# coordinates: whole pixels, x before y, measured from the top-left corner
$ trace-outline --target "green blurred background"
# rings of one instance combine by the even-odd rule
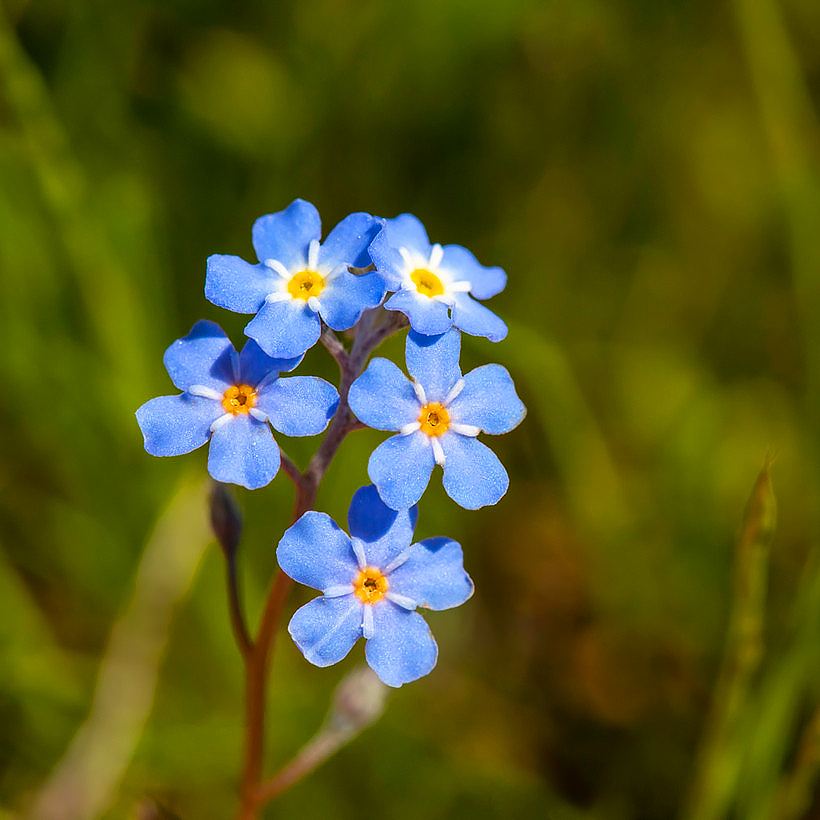
[[[171,391],[161,353],[199,318],[216,319],[239,343],[245,318],[217,310],[202,295],[206,257],[213,252],[251,256],[251,222],[301,196],[317,204],[327,229],[350,211],[417,214],[435,242],[465,244],[485,264],[505,267],[510,284],[492,305],[511,325],[507,341],[465,340],[466,364],[500,361],[511,370],[530,413],[520,429],[492,443],[511,473],[511,490],[498,506],[471,514],[448,501],[435,480],[422,506],[419,535],[449,534],[462,541],[477,595],[460,610],[428,616],[442,651],[434,674],[393,694],[385,717],[267,811],[266,817],[509,818],[796,818],[820,816],[814,785],[820,758],[820,562],[818,558],[818,450],[820,425],[820,5],[814,0],[547,0],[420,0],[414,3],[337,0],[75,0],[1,0],[0,36],[0,807],[23,818],[58,795],[46,820],[110,817],[224,818],[233,814],[241,737],[242,673],[226,615],[222,557],[204,527],[204,453],[169,460],[147,457],[132,413],[147,398]],[[282,639],[270,689],[269,771],[284,763],[321,723],[334,684],[362,659],[359,646],[339,668],[316,670]],[[282,476],[268,490],[238,494],[247,518],[241,565],[252,623],[256,622],[279,536],[289,520],[291,489]],[[322,487],[320,508],[342,518],[379,435],[366,430],[350,438]],[[780,512],[769,556],[770,500],[764,480],[737,548],[745,505],[768,453]],[[300,369],[334,378],[332,362],[317,349]],[[93,726],[86,725],[102,660],[108,671]],[[304,466],[316,441],[291,440],[285,447]]]

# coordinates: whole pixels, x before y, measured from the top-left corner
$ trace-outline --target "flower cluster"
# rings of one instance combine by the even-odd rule
[[[502,434],[514,428],[526,414],[507,370],[491,363],[463,375],[459,364],[462,332],[500,342],[508,332],[503,321],[480,302],[502,291],[507,277],[499,267],[483,267],[465,247],[431,244],[420,221],[408,213],[389,220],[355,212],[338,223],[322,242],[319,214],[311,204],[297,199],[286,210],[257,219],[252,232],[256,263],[226,254],[208,258],[205,295],[214,305],[253,316],[244,329],[249,338],[239,354],[216,323],[202,321],[165,351],[164,366],[180,394],[151,399],[136,412],[149,454],[164,456],[184,454],[209,443],[208,470],[214,479],[256,490],[273,480],[281,465],[280,447],[270,428],[285,436],[319,435],[333,420],[338,442],[354,425],[349,422],[351,412],[361,425],[395,433],[372,452],[367,471],[373,484],[355,492],[349,514],[349,537],[326,514],[308,510],[285,532],[277,551],[280,568],[295,580],[323,593],[294,614],[288,630],[308,661],[323,667],[341,660],[361,636],[366,640],[366,660],[384,682],[396,687],[428,673],[436,663],[437,645],[416,608],[445,609],[464,603],[474,588],[463,568],[461,546],[446,537],[411,543],[420,499],[436,466],[442,467],[444,491],[458,504],[470,510],[497,503],[507,490],[509,479],[499,459],[477,436]],[[341,362],[343,377],[339,389],[314,376],[287,376],[321,338]],[[391,360],[366,357],[396,324],[385,311],[403,313],[410,326],[406,342],[406,376]],[[332,332],[348,331],[355,341],[349,352]]]

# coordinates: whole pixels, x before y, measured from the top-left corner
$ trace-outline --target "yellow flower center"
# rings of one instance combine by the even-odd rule
[[[440,295],[444,293],[444,288],[440,279],[436,274],[426,269],[415,269],[410,276],[411,280],[415,285],[419,293],[430,298]]]
[[[249,385],[243,384],[230,387],[223,394],[222,405],[225,411],[233,415],[246,414],[255,406],[257,396],[255,390]]]
[[[449,426],[450,419],[448,411],[444,406],[437,402],[431,402],[422,407],[418,420],[420,424],[420,430],[429,436],[434,437],[440,436],[446,432]]]
[[[358,598],[364,603],[372,604],[380,600],[384,597],[388,587],[388,582],[386,578],[378,568],[368,567],[359,572],[354,582],[354,591]]]
[[[301,299],[305,301],[312,297],[318,296],[324,288],[325,284],[323,277],[317,272],[309,270],[303,270],[293,275],[288,282],[287,289],[291,296],[295,299]]]

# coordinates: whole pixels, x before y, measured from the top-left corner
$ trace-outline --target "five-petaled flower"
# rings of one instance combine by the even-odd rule
[[[433,538],[411,544],[418,508],[395,511],[385,506],[373,485],[357,490],[348,514],[350,536],[343,532],[327,514],[309,511],[286,531],[277,549],[278,564],[291,578],[324,593],[296,611],[289,625],[290,634],[308,661],[318,666],[328,666],[342,660],[360,637],[366,638],[366,660],[383,682],[395,688],[429,673],[436,664],[437,646],[425,620],[415,611],[419,606],[439,611],[463,604],[473,593],[473,583],[464,570],[461,546],[450,538]]]
[[[453,329],[438,336],[426,336],[410,331],[406,343],[406,362],[412,381],[407,379],[395,364],[384,358],[375,358],[351,387],[349,394],[350,407],[359,419],[368,426],[399,433],[379,445],[369,458],[368,473],[386,504],[395,509],[408,508],[420,499],[436,464],[443,466],[443,485],[448,495],[461,506],[472,510],[496,502],[505,494],[509,482],[506,471],[494,453],[475,438],[479,433],[500,434],[513,429],[524,417],[526,409],[516,394],[509,373],[502,366],[493,364],[481,366],[462,377],[459,365],[460,334]]]
[[[371,245],[370,255],[377,270],[384,277],[388,291],[397,291],[385,302],[385,308],[405,312],[414,331],[427,335],[439,335],[454,326],[471,335],[483,336],[494,342],[502,340],[507,334],[507,327],[499,317],[474,299],[489,299],[504,289],[507,276],[501,268],[481,266],[469,251],[458,245],[431,245],[421,221],[409,214],[404,214],[387,221]]]
[[[172,456],[189,452],[210,441],[208,469],[213,478],[255,489],[270,482],[280,468],[280,452],[268,424],[287,436],[315,435],[325,429],[338,404],[338,393],[332,385],[316,376],[298,376],[281,379],[278,373],[296,368],[302,358],[278,359],[267,356],[254,341],[248,341],[239,355],[221,329],[214,322],[198,321],[187,336],[174,342],[165,352],[164,363],[174,385],[184,392],[180,395],[155,397],[140,407],[136,415],[145,439],[145,449],[154,456]]]
[[[384,280],[376,273],[352,274],[348,267],[367,268],[371,262],[367,249],[383,222],[365,213],[353,213],[341,221],[320,245],[321,223],[316,207],[298,198],[285,210],[259,218],[253,226],[252,239],[260,264],[251,264],[233,255],[213,255],[208,258],[205,295],[214,304],[239,313],[257,313],[244,330],[269,355],[275,357],[298,357],[315,344],[321,335],[321,319],[333,330],[341,331],[353,328],[364,310],[380,305],[385,293]]]

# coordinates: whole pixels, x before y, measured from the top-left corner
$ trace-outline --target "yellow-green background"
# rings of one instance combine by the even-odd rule
[[[530,413],[520,429],[491,443],[510,471],[511,490],[497,507],[469,513],[449,502],[435,479],[422,504],[419,533],[452,535],[462,541],[477,595],[460,610],[428,616],[442,651],[432,675],[392,694],[386,717],[268,811],[266,818],[540,818],[614,820],[672,818],[691,806],[698,748],[712,789],[694,818],[811,817],[815,758],[806,728],[820,700],[820,586],[816,567],[820,414],[820,5],[813,0],[418,0],[222,0],[2,0],[0,29],[0,806],[24,816],[87,715],[112,626],[128,606],[144,550],[204,552],[196,570],[142,575],[142,607],[126,642],[138,656],[144,631],[162,644],[167,630],[150,615],[178,600],[157,669],[156,700],[105,817],[131,818],[145,797],[186,820],[230,817],[237,780],[242,680],[225,610],[222,555],[205,539],[196,489],[205,469],[205,452],[167,461],[145,455],[133,412],[147,398],[172,391],[160,356],[198,318],[216,319],[240,343],[245,318],[217,310],[202,295],[206,257],[213,252],[251,256],[251,222],[301,196],[318,206],[327,229],[351,211],[417,214],[435,242],[465,244],[483,263],[505,267],[510,283],[491,305],[511,326],[504,343],[465,339],[465,364],[499,361],[510,369]],[[766,598],[763,654],[729,705],[714,696],[732,600],[734,547],[745,504],[768,452],[779,509]],[[310,668],[284,636],[273,667],[268,770],[284,762],[319,725],[334,684],[361,659],[361,646],[339,668]],[[292,502],[282,475],[266,490],[239,493],[248,531],[240,560],[253,623]],[[341,520],[379,434],[352,436],[327,478],[319,504]],[[730,739],[704,747],[705,720],[714,703],[734,715]],[[318,349],[299,370],[334,377],[333,363]],[[315,440],[282,441],[303,465]],[[181,486],[160,544],[150,534]],[[126,685],[112,713],[129,713]]]

